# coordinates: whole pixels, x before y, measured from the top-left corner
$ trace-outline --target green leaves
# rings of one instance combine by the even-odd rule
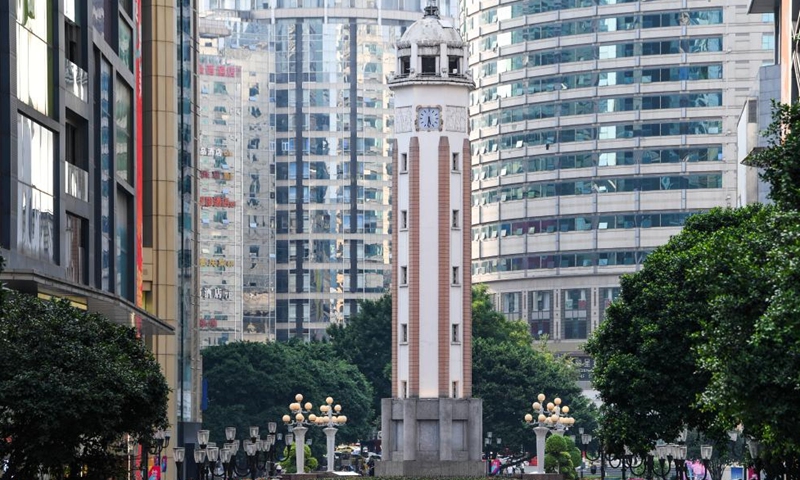
[[[639,452],[647,451],[658,438],[670,442],[684,426],[699,429],[712,438],[723,439],[725,431],[743,423],[747,433],[763,440],[776,450],[795,451],[800,447],[800,421],[790,413],[800,401],[800,355],[799,293],[800,216],[799,212],[755,205],[737,209],[719,209],[691,217],[683,231],[649,256],[641,272],[623,278],[621,298],[607,309],[607,318],[587,344],[586,351],[595,357],[594,381],[604,403],[603,430],[607,445],[618,452],[623,444]],[[765,399],[769,404],[770,415],[764,415]]]
[[[0,392],[0,437],[11,441],[0,444],[0,456],[9,455],[11,467],[24,477],[34,477],[40,466],[57,474],[72,463],[85,464],[89,470],[101,476],[111,476],[115,467],[108,450],[126,434],[143,439],[149,438],[155,429],[167,427],[167,401],[169,389],[155,359],[131,329],[111,323],[99,315],[86,313],[71,306],[68,301],[43,301],[29,295],[8,291],[0,299]]]
[[[334,401],[342,406],[342,414],[347,415],[348,423],[337,432],[337,443],[370,438],[371,430],[373,390],[369,383],[355,366],[339,358],[331,344],[294,341],[289,343],[277,342],[270,343],[238,342],[203,350],[204,377],[207,381],[209,407],[204,413],[204,427],[211,430],[212,441],[224,442],[225,426],[235,426],[240,439],[251,425],[265,429],[268,422],[281,422],[282,415],[290,413],[288,406],[298,393],[305,395],[302,403],[311,402],[316,416],[327,396],[333,397]],[[306,436],[313,439],[312,447],[317,455],[324,451],[325,439],[322,429],[310,428]]]

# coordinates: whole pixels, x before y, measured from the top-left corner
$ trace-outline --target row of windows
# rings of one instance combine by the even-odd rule
[[[722,122],[718,120],[679,122],[609,125],[594,127],[566,128],[536,131],[501,135],[481,141],[471,142],[472,154],[482,154],[499,150],[503,151],[538,145],[548,145],[556,143],[567,143],[598,140],[680,135],[717,135],[721,133]]]
[[[677,176],[632,177],[618,178],[599,178],[573,181],[528,183],[491,189],[486,189],[472,195],[472,205],[476,206],[509,201],[559,196],[567,196],[600,193],[694,189],[707,189],[722,188],[722,175],[717,173]]]
[[[541,156],[533,158],[507,160],[485,164],[472,169],[472,181],[486,180],[500,176],[513,175],[561,169],[586,168],[598,166],[608,166],[646,164],[660,164],[669,163],[721,161],[723,157],[721,145],[692,148],[606,151],[585,152],[574,154],[555,156]]]
[[[678,26],[685,25],[709,25],[722,24],[723,16],[721,9],[710,9],[706,10],[678,11],[662,13],[640,14],[600,18],[591,18],[574,21],[556,22],[537,25],[531,25],[500,33],[482,37],[478,44],[479,48],[483,51],[514,44],[523,43],[527,41],[601,32],[605,32]],[[498,20],[497,10],[489,10],[480,16],[481,23],[492,23]],[[506,6],[501,12],[508,11]],[[511,7],[512,12],[517,5]]]
[[[602,266],[631,265],[641,265],[650,251],[646,250],[638,250],[626,251],[608,251],[600,252],[596,251],[578,252],[559,254],[541,254],[517,256],[505,256],[472,262],[472,275],[489,274],[499,272],[545,269]]]
[[[700,212],[696,211],[689,211],[685,212],[608,215],[589,215],[570,217],[539,219],[526,219],[515,222],[500,222],[473,228],[472,233],[473,241],[478,241],[510,236],[519,236],[546,233],[616,229],[648,228],[661,227],[682,227],[688,217]]]
[[[688,53],[721,52],[723,48],[723,41],[721,36],[648,41],[619,44],[583,46],[550,50],[523,54],[482,63],[479,69],[479,75],[486,76],[532,67],[561,64],[576,62],[634,57],[643,56]]]
[[[640,0],[523,0],[514,5],[514,10],[503,10],[509,7],[500,7],[496,9],[492,9],[481,13],[481,17],[491,18],[495,16],[502,20],[502,19],[554,11],[595,6],[610,5],[629,3],[636,3]]]
[[[590,289],[565,289],[561,291],[561,315],[563,328],[560,339],[583,339],[587,338],[588,321],[591,316],[592,307],[597,306],[600,320],[604,318],[605,310],[620,294],[620,287],[605,287],[598,290],[599,299],[591,303],[592,293]],[[530,325],[531,333],[536,339],[546,335],[551,335],[551,329],[557,298],[553,290],[538,290],[525,292],[506,292],[495,294],[493,299],[496,305],[499,296],[498,309],[510,319],[521,319],[523,311],[523,298],[527,297],[528,314],[526,319]]]
[[[722,91],[717,91],[698,93],[661,95],[592,99],[525,105],[490,112],[471,119],[471,129],[503,125],[515,122],[567,116],[630,111],[681,108],[695,108],[718,107],[722,105]]]
[[[681,81],[692,81],[721,79],[723,75],[723,68],[721,64],[683,66],[656,68],[639,68],[627,70],[582,72],[569,75],[561,75],[537,78],[530,78],[506,84],[484,88],[471,94],[471,105],[475,105],[501,98],[508,98],[551,91],[602,86],[625,85]]]

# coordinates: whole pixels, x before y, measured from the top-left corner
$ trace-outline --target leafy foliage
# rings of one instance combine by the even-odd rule
[[[558,473],[562,475],[565,480],[574,480],[577,478],[576,465],[580,463],[581,453],[572,440],[562,435],[550,435],[547,439],[545,445],[545,473]]]
[[[594,380],[604,402],[603,432],[608,445],[618,452],[623,444],[643,453],[658,439],[671,441],[684,426],[705,432],[706,436],[725,444],[724,431],[743,423],[747,433],[767,443],[773,452],[800,452],[800,420],[791,413],[800,400],[800,321],[795,313],[799,310],[800,213],[756,205],[734,210],[718,209],[691,218],[682,232],[649,256],[640,272],[623,278],[621,298],[609,307],[606,320],[587,344],[587,351],[595,357]],[[769,403],[770,414],[764,415],[764,401]]]
[[[304,395],[303,403],[311,402],[315,414],[319,415],[319,407],[329,395],[342,407],[342,414],[347,415],[348,423],[337,432],[337,442],[354,441],[369,436],[372,415],[372,387],[356,367],[339,358],[331,345],[326,343],[307,343],[293,341],[288,343],[278,342],[269,343],[239,342],[203,349],[204,376],[208,386],[208,409],[204,412],[203,425],[211,431],[211,441],[223,443],[225,426],[235,426],[240,438],[250,425],[258,426],[264,431],[268,422],[281,422],[281,418],[290,412],[288,406],[298,392]],[[311,438],[315,455],[320,455],[325,449],[324,435],[320,428],[310,427],[305,438]]]
[[[43,301],[31,295],[4,290],[0,296],[0,383],[0,457],[8,456],[9,474],[22,478],[35,478],[40,468],[58,478],[85,468],[93,478],[107,478],[116,474],[120,465],[114,451],[125,433],[144,441],[151,438],[156,428],[167,428],[167,403],[169,388],[153,355],[137,337],[133,329],[114,324],[97,314],[89,314],[72,307],[67,300]]]
[[[372,408],[376,415],[375,425],[379,424],[381,398],[391,398],[391,295],[387,294],[376,301],[362,301],[358,313],[350,318],[346,325],[332,324],[327,331],[337,356],[356,366],[364,376],[371,384],[374,392]]]

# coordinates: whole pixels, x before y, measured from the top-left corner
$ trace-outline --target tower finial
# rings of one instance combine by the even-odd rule
[[[424,10],[425,14],[424,17],[434,17],[439,18],[439,10],[437,0],[428,0],[427,5]]]

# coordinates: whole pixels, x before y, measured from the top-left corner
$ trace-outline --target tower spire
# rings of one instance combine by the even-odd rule
[[[439,9],[438,5],[437,0],[428,0],[427,5],[424,10],[425,14],[424,17],[432,17],[439,18]]]

